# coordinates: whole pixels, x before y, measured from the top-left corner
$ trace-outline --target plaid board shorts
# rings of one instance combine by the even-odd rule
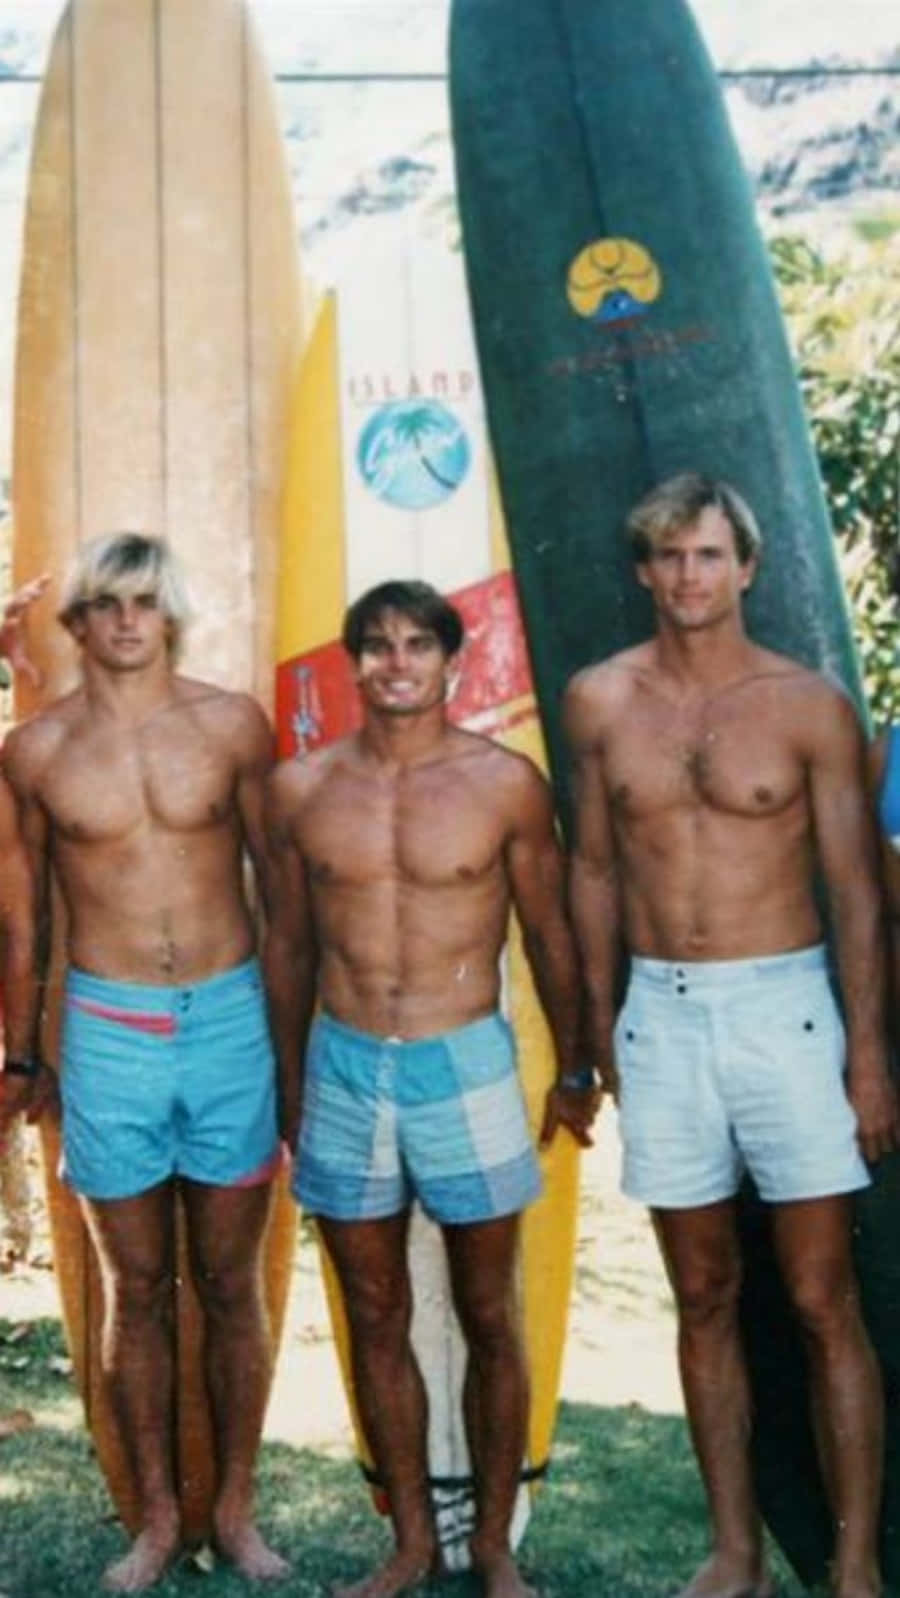
[[[517,1073],[513,1032],[503,1016],[494,1014],[443,1034],[407,1041],[370,1035],[321,1014],[314,1023],[307,1052],[301,1132],[293,1183],[294,1194],[307,1212],[338,1220],[380,1219],[401,1212],[416,1196],[427,1214],[440,1224],[469,1224],[518,1212],[540,1195],[541,1179]]]

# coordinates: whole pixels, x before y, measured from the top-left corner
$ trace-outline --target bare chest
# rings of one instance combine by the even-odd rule
[[[467,785],[408,778],[379,788],[358,782],[336,783],[311,806],[303,819],[301,846],[312,884],[363,886],[389,879],[427,887],[457,887],[482,881],[499,869],[503,843],[503,828],[489,807],[479,805]]]
[[[606,763],[607,786],[614,809],[624,817],[643,816],[674,807],[704,808],[746,817],[776,815],[797,800],[804,791],[804,772],[788,730],[775,718],[744,711],[740,715],[704,712],[672,714],[656,708],[642,711],[617,733],[609,748]]]
[[[68,840],[102,843],[124,838],[142,826],[173,832],[195,831],[225,822],[234,809],[234,777],[230,763],[216,746],[196,732],[193,736],[174,735],[97,737],[72,740],[48,772],[40,796],[57,832]]]

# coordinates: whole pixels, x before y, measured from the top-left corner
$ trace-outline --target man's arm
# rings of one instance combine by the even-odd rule
[[[274,742],[271,727],[261,707],[250,696],[238,696],[237,704],[240,714],[233,753],[237,762],[236,801],[243,833],[244,845],[252,865],[256,886],[263,908],[267,908],[269,877],[264,822],[264,784],[274,765]]]
[[[888,1035],[892,1042],[895,1066],[900,1062],[900,852],[881,830],[881,878],[885,895],[889,937],[887,986],[888,992]],[[883,734],[869,746],[868,769],[872,804],[876,817],[887,755],[887,735]]]
[[[265,828],[268,858],[268,917],[263,956],[264,973],[279,1074],[280,1125],[283,1138],[292,1150],[296,1149],[301,1118],[303,1066],[307,1039],[315,1002],[318,965],[318,950],[310,909],[304,864],[295,831],[296,814],[303,797],[298,765],[286,762],[277,768],[265,786]]]
[[[900,1111],[889,1071],[886,1031],[887,966],[883,908],[878,872],[878,842],[865,776],[863,737],[854,710],[847,700],[828,689],[816,714],[805,716],[805,729],[812,742],[809,766],[809,784],[817,843],[832,911],[848,1040],[848,1092],[859,1121],[859,1141],[864,1156],[871,1162],[896,1145],[900,1132]]]
[[[596,1113],[598,1099],[591,1073],[585,1081],[579,1069],[581,989],[576,950],[565,907],[565,875],[562,855],[555,832],[552,798],[547,782],[530,762],[517,761],[517,783],[512,824],[505,855],[511,898],[520,924],[526,956],[551,1033],[557,1061],[557,1077],[547,1096],[541,1136],[542,1145],[550,1142],[559,1124],[567,1126],[581,1146],[590,1146],[589,1129]]]
[[[594,694],[578,677],[569,685],[564,702],[565,727],[575,763],[575,840],[570,863],[570,903],[586,986],[588,1039],[601,1087],[618,1099],[618,1078],[613,1051],[617,978],[622,956],[620,883],[600,746],[597,741],[597,712]]]
[[[40,992],[36,929],[46,897],[46,827],[42,812],[34,802],[23,805],[21,826],[14,793],[5,777],[0,777],[0,919],[4,937],[2,971],[5,1058],[10,1061],[29,1062],[37,1068]],[[55,1075],[42,1064],[33,1076],[5,1073],[0,1078],[0,1124],[6,1124],[23,1110],[34,1120],[56,1096]]]

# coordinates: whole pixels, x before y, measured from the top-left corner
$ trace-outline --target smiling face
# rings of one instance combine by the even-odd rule
[[[654,542],[646,559],[637,565],[638,579],[652,594],[658,618],[679,631],[695,631],[714,626],[739,611],[741,594],[749,587],[755,573],[755,560],[741,562],[737,553],[734,530],[729,520],[717,506],[707,506],[693,522],[660,534]]]
[[[366,625],[356,663],[356,681],[365,709],[389,717],[416,715],[443,705],[446,699],[448,683],[456,657],[446,655],[437,634],[428,627],[397,610],[385,609]]]
[[[104,589],[82,605],[70,624],[73,635],[92,660],[112,671],[127,672],[141,669],[168,653],[172,623],[161,608],[155,588],[133,592],[117,592],[111,588]]]

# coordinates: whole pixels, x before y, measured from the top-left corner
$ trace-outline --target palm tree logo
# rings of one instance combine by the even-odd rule
[[[438,401],[417,399],[387,403],[371,416],[360,434],[356,454],[359,470],[366,484],[377,497],[402,509],[421,510],[441,504],[455,492],[467,473],[471,458],[470,445],[463,425],[452,412]]]

